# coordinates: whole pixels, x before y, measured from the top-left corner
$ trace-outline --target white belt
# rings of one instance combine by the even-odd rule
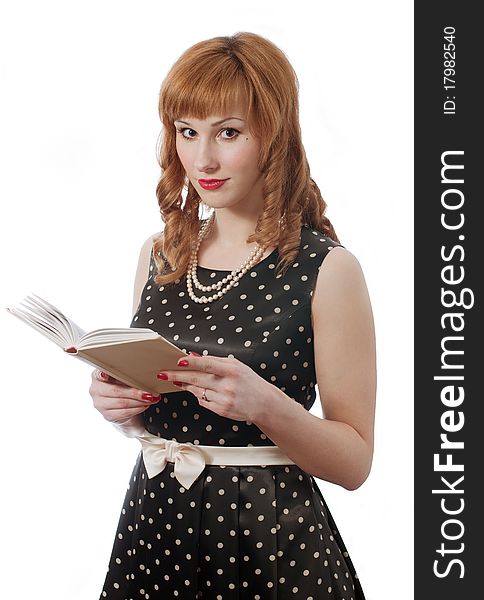
[[[190,442],[181,443],[156,436],[147,431],[141,435],[134,436],[141,442],[143,458],[147,474],[150,479],[162,472],[168,462],[174,463],[174,473],[176,478],[187,490],[201,473],[206,465],[237,465],[241,466],[256,465],[262,466],[296,464],[282,453],[278,446],[245,446],[241,447],[227,446],[212,446],[196,445]]]

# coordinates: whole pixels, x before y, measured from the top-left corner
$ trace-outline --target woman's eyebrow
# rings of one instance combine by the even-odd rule
[[[212,127],[218,126],[227,121],[232,120],[234,119],[239,121],[244,122],[244,120],[237,117],[231,116],[233,117],[228,117],[216,122],[212,123],[211,126]],[[177,122],[182,123],[188,125],[192,125],[188,122],[184,121],[180,119],[176,119],[175,122]]]

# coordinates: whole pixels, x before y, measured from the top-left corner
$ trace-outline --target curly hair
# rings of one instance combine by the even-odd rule
[[[263,190],[263,209],[258,219],[255,231],[247,240],[247,244],[255,242],[267,246],[276,246],[280,255],[276,273],[283,273],[294,261],[299,250],[300,230],[304,224],[321,231],[335,241],[339,241],[331,223],[325,215],[326,204],[317,185],[312,178],[301,138],[298,95],[299,85],[296,74],[284,53],[270,41],[254,33],[239,32],[231,36],[217,37],[197,43],[184,52],[174,64],[161,85],[158,110],[163,127],[158,157],[161,173],[156,190],[161,217],[165,225],[162,235],[154,241],[153,253],[158,272],[154,279],[157,284],[166,285],[182,277],[188,269],[192,246],[196,242],[201,223],[201,197],[186,176],[176,150],[176,134],[173,122],[183,116],[204,119],[213,114],[224,114],[243,94],[248,102],[249,129],[262,140],[257,164],[264,177]],[[185,188],[187,193],[184,200],[182,193]]]

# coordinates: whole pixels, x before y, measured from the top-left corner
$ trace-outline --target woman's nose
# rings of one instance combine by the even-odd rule
[[[197,151],[195,159],[195,168],[200,172],[211,172],[218,168],[219,164],[217,154],[217,150],[211,143],[209,139],[205,141],[201,140],[197,145]]]

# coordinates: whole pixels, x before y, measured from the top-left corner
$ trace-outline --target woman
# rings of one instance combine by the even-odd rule
[[[376,377],[373,319],[365,282],[357,259],[341,245],[325,213],[326,204],[310,174],[301,139],[298,117],[298,85],[296,75],[283,53],[269,41],[255,34],[239,33],[231,37],[219,37],[193,45],[177,60],[162,85],[158,110],[164,126],[160,160],[162,174],[156,191],[165,230],[148,238],[141,251],[135,285],[132,327],[151,327],[189,353],[176,371],[160,371],[156,377],[174,382],[181,390],[154,398],[95,369],[90,391],[97,409],[128,436],[136,436],[143,446],[129,485],[101,598],[314,599],[356,600],[364,597],[357,575],[314,476],[354,490],[366,480],[372,463]],[[310,414],[317,382],[325,419]]]

